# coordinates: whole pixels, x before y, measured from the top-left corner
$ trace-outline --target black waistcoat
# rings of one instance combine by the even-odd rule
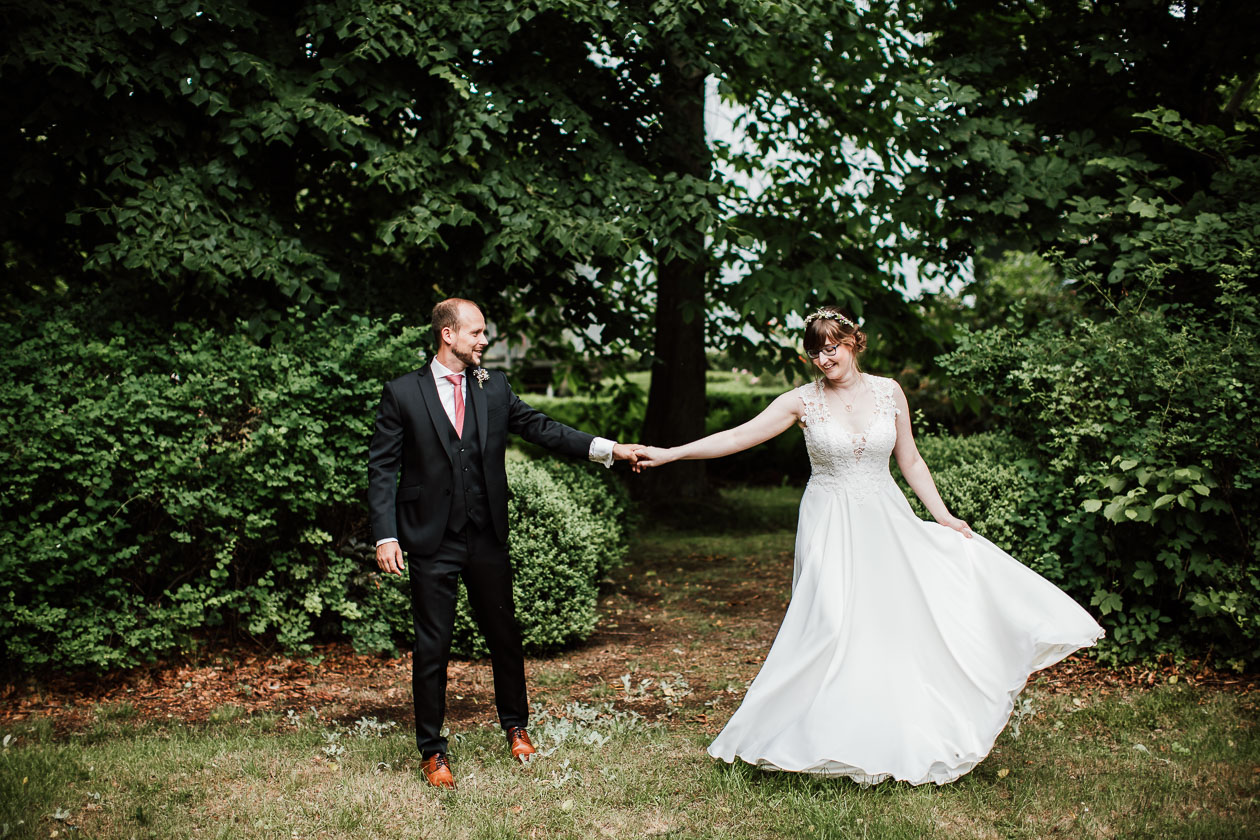
[[[463,436],[457,436],[453,426],[449,427],[448,445],[452,456],[453,482],[453,496],[450,515],[447,526],[450,531],[461,531],[469,521],[482,530],[490,527],[491,519],[482,460],[482,449],[480,444],[475,410],[469,404],[465,410]]]

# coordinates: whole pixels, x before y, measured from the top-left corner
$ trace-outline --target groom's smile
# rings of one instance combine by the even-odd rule
[[[470,305],[461,306],[459,325],[451,347],[451,353],[468,367],[480,367],[482,355],[489,342],[486,336],[486,324],[483,316],[478,307]]]

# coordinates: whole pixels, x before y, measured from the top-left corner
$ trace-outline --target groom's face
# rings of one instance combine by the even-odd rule
[[[452,341],[451,353],[470,367],[478,367],[481,363],[482,354],[488,343],[486,336],[486,325],[483,315],[477,307],[465,305],[460,309],[460,319],[456,328],[450,332]]]

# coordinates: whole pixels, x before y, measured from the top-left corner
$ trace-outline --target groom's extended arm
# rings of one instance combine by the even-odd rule
[[[395,498],[397,474],[401,466],[404,434],[399,407],[390,387],[386,384],[377,411],[375,426],[369,447],[368,484],[368,497],[373,536],[377,543],[377,562],[382,571],[400,575],[403,570],[403,558],[396,531]]]
[[[621,444],[577,430],[551,419],[519,398],[505,382],[508,398],[508,425],[509,431],[530,442],[555,452],[577,458],[587,458],[610,467],[614,460],[627,460],[634,464],[636,446]]]

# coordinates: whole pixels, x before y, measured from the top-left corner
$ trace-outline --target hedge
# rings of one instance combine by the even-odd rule
[[[366,448],[382,381],[419,364],[417,349],[428,347],[427,331],[331,313],[315,321],[294,320],[262,345],[240,334],[184,327],[160,336],[136,323],[94,324],[89,311],[30,311],[0,326],[0,437],[0,651],[9,670],[125,667],[186,651],[215,638],[251,638],[300,653],[318,639],[348,638],[362,650],[390,649],[410,636],[410,621],[400,585],[377,574],[365,521]],[[590,632],[594,585],[625,548],[618,522],[625,502],[592,465],[542,467],[514,464],[512,478],[529,488],[512,502],[514,521],[549,522],[559,536],[547,548],[524,527],[511,548],[528,598],[536,602],[554,571],[557,590],[577,598],[571,609],[530,610],[525,636],[534,647],[564,643]],[[586,539],[598,537],[602,547],[563,555]],[[556,512],[563,496],[573,515]],[[467,650],[477,646],[471,635],[460,643]]]

